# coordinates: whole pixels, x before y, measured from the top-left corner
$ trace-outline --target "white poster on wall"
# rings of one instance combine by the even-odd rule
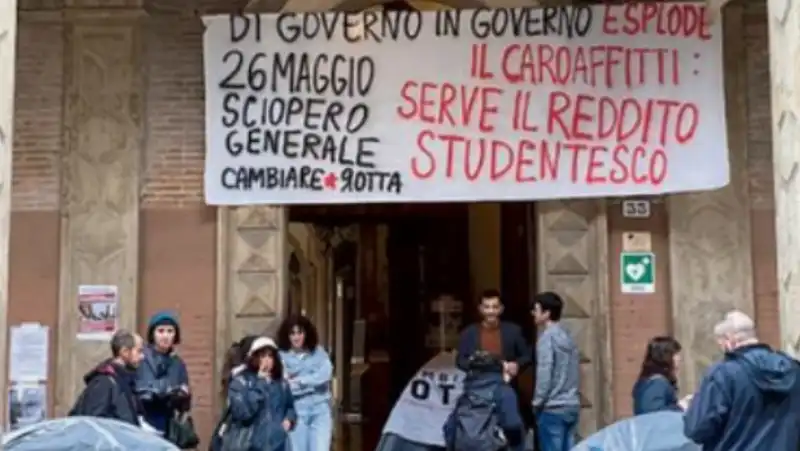
[[[554,8],[294,14],[205,17],[206,143],[205,200],[212,205],[531,200],[565,198],[646,195],[716,189],[730,182],[725,117],[720,20],[708,25],[708,13],[702,3],[639,3]]]
[[[117,285],[79,285],[78,290],[78,324],[77,339],[84,341],[108,341],[117,330],[118,324],[119,291]]]
[[[47,381],[49,364],[49,327],[38,323],[23,323],[19,325],[14,325],[9,328],[10,341],[9,352],[9,380],[15,382],[34,382]]]

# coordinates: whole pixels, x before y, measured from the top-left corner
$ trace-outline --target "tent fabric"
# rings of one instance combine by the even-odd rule
[[[427,445],[411,441],[392,433],[386,433],[381,436],[381,439],[375,451],[445,451],[444,447],[432,445]]]
[[[574,447],[572,451],[701,451],[701,447],[690,440],[683,433],[683,414],[679,412],[668,412],[664,411],[632,417],[613,424],[592,435]]]
[[[93,450],[114,451],[176,451],[180,449],[163,439],[129,424],[109,419],[89,417],[66,417],[47,421],[27,426],[3,435],[2,440],[2,449],[6,451],[89,451]]]
[[[376,451],[444,451],[443,425],[452,411],[458,398],[462,392],[462,385],[465,374],[455,366],[455,353],[442,352],[425,364],[408,383],[401,396],[393,408],[383,429],[382,436]],[[533,436],[531,432],[526,440],[526,450],[533,450]]]
[[[443,426],[461,392],[464,373],[455,367],[455,353],[442,352],[423,365],[407,385],[391,412],[389,418],[383,428],[381,441],[377,449],[381,451],[430,451],[443,449],[444,445]]]

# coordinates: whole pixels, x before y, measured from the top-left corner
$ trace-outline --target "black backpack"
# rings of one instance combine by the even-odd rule
[[[454,441],[451,448],[460,451],[498,451],[507,448],[507,442],[499,423],[497,407],[494,401],[495,395],[502,385],[498,384],[462,393],[457,402],[453,414],[453,418],[455,430]]]
[[[86,392],[88,392],[88,384],[81,392],[75,402],[73,406],[67,414],[67,416],[87,416],[86,403],[90,395]],[[117,385],[116,381],[113,377],[107,376],[101,376],[104,377],[108,377],[114,387]],[[104,412],[103,416],[108,416],[109,412]],[[107,406],[107,409],[110,410],[110,406]]]

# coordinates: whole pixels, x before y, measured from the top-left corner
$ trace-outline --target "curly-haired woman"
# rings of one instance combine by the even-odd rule
[[[330,386],[333,370],[329,355],[318,342],[318,333],[312,322],[304,316],[299,315],[290,317],[283,321],[278,331],[277,340],[285,370],[285,374],[292,392],[297,416],[297,423],[291,434],[292,451],[317,451],[330,449],[332,436],[331,392]]]

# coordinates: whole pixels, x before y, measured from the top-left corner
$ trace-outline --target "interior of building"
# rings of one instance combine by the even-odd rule
[[[534,278],[529,249],[535,241],[529,221],[532,204],[458,203],[348,206],[297,206],[290,209],[288,266],[290,307],[293,313],[303,313],[313,320],[335,363],[335,392],[342,424],[358,424],[365,442],[374,444],[393,404],[407,383],[424,363],[443,350],[452,350],[456,345],[460,329],[476,319],[478,298],[483,290],[500,289],[506,306],[506,317],[524,327],[529,337],[534,337],[527,305]],[[529,381],[522,390],[531,391],[532,374],[520,378]]]

